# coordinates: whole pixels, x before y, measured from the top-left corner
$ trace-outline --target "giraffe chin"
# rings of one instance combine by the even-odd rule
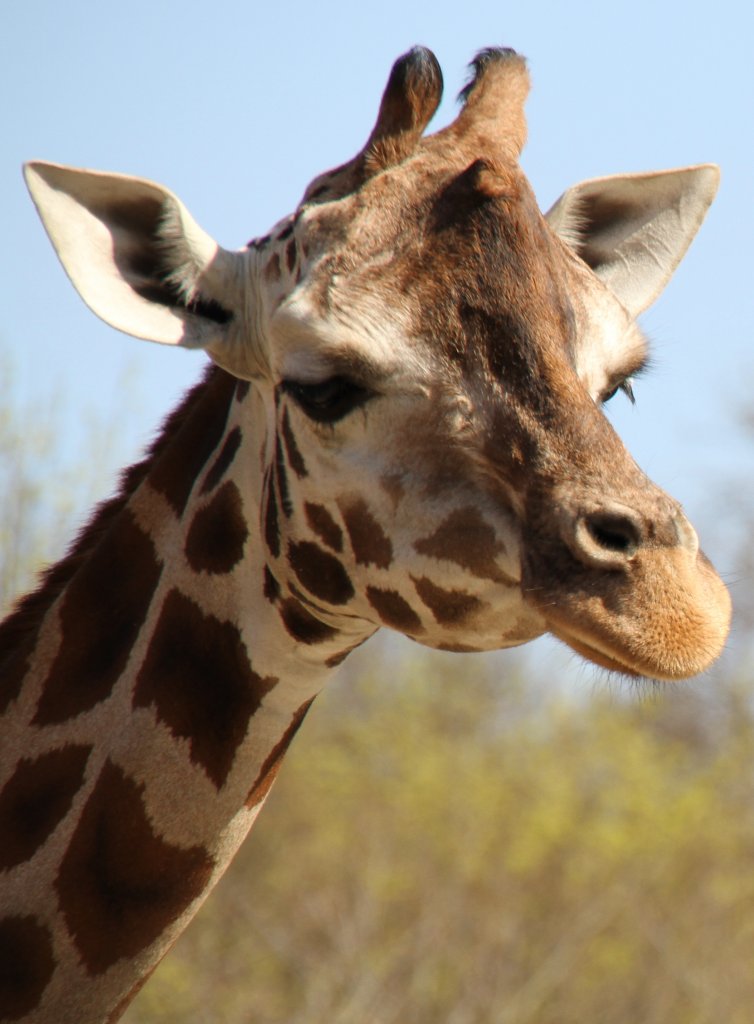
[[[688,651],[679,657],[650,658],[645,652],[626,649],[619,651],[604,637],[604,647],[595,646],[592,638],[588,641],[570,631],[566,626],[549,622],[549,632],[568,646],[575,652],[594,664],[609,671],[633,678],[667,682],[679,682],[690,678],[706,670],[719,655],[727,635],[727,628],[719,644],[708,643],[695,659],[688,656]]]
[[[610,671],[634,678],[646,678],[651,675],[653,679],[658,676],[638,669],[572,636],[567,635],[563,630],[551,629],[552,634],[568,646],[576,653],[592,663]]]

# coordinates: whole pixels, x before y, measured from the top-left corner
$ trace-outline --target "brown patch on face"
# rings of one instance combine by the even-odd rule
[[[195,482],[202,469],[216,450],[224,434],[230,403],[236,390],[237,380],[227,373],[210,377],[203,398],[181,426],[175,436],[156,461],[150,473],[150,482],[163,495],[177,515],[182,515]]]
[[[45,725],[64,721],[92,708],[107,697],[125,668],[133,646],[145,620],[161,571],[150,540],[137,525],[131,513],[125,508],[119,520],[111,528],[71,582],[62,600],[60,618],[63,641],[47,677],[33,723]]]
[[[341,529],[324,506],[307,502],[305,502],[305,513],[308,525],[328,547],[338,552],[342,552],[343,546],[343,535]]]
[[[505,546],[497,537],[494,529],[474,507],[467,507],[451,513],[431,536],[416,541],[413,546],[418,553],[453,562],[467,569],[477,577],[500,583],[513,583],[511,579],[496,566],[495,559],[498,554],[505,552]]]
[[[365,501],[359,498],[352,501],[339,503],[356,561],[363,565],[373,564],[379,568],[388,568],[392,562],[393,554],[392,543],[370,511]]]
[[[282,420],[282,433],[289,463],[299,479],[305,478],[308,474],[305,462],[300,452],[290,422],[287,406],[284,410]]]
[[[243,402],[248,394],[251,386],[248,381],[238,380],[236,383],[235,397],[238,402]]]
[[[354,596],[354,588],[342,562],[310,541],[290,544],[288,550],[289,562],[296,576],[309,593],[331,604],[340,605],[344,604]]]
[[[460,625],[482,606],[482,602],[474,596],[458,590],[447,590],[438,586],[428,579],[424,578],[416,578],[412,576],[412,580],[420,597],[424,603],[431,611],[438,624],[451,626]]]
[[[217,492],[208,504],[197,513],[190,527],[185,544],[185,554],[193,571],[221,574],[230,572],[242,559],[248,531],[243,512],[240,493],[234,481],[227,481]]]
[[[165,929],[182,914],[207,886],[213,867],[213,860],[201,846],[182,848],[167,843],[155,833],[142,800],[142,789],[117,766],[108,760],[104,767],[77,826],[55,882],[61,909],[84,966],[90,975],[102,974],[122,957],[134,957],[154,942]]]
[[[81,786],[91,747],[68,745],[59,750],[49,752],[34,759],[21,759],[14,774],[0,793],[0,872],[30,859],[51,834],[69,810],[75,795]]]
[[[265,532],[265,540],[270,551],[275,558],[279,557],[280,551],[280,534],[276,495],[274,483],[272,479],[268,477],[266,490],[267,494],[264,528]]]
[[[366,592],[367,598],[372,606],[377,612],[384,624],[403,633],[412,634],[423,632],[421,620],[414,610],[400,594],[393,590],[383,589],[368,585]]]
[[[287,269],[289,273],[292,273],[296,265],[297,259],[297,248],[295,239],[291,238],[287,243],[285,252]]]
[[[246,735],[250,719],[258,709],[264,696],[278,681],[273,677],[261,677],[253,670],[238,628],[234,625],[204,614],[196,604],[176,590],[172,590],[166,598],[143,665],[139,673],[133,698],[134,707],[154,707],[157,716],[175,737],[189,740],[191,761],[202,767],[219,791],[225,782],[234,762],[237,750]]]
[[[277,252],[273,252],[264,268],[263,274],[265,279],[269,282],[277,281],[279,279],[281,269],[279,256]]]
[[[312,697],[304,703],[295,713],[290,724],[279,741],[273,748],[263,764],[246,800],[246,807],[251,809],[261,803],[267,795],[277,775],[288,747],[303,721],[314,700]]]
[[[280,615],[287,632],[297,641],[309,645],[321,643],[332,639],[336,636],[338,631],[315,617],[296,598],[288,598],[281,602],[279,609]]]
[[[53,974],[55,966],[51,936],[47,928],[32,916],[13,916],[0,921],[0,1021],[16,1021],[31,1013],[39,1004]]]
[[[241,444],[241,431],[239,427],[235,427],[227,436],[220,453],[207,474],[201,488],[201,494],[207,494],[218,485],[233,462]]]

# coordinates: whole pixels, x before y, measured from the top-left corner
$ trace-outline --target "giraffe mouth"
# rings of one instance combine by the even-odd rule
[[[646,672],[627,663],[611,653],[606,652],[565,631],[561,628],[551,628],[551,633],[578,654],[594,664],[609,671],[636,678],[655,678],[655,674]]]

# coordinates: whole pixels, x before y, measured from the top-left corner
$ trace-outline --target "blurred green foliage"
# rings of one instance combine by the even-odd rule
[[[32,587],[40,570],[63,554],[77,529],[88,519],[94,501],[114,485],[118,470],[137,454],[125,449],[118,434],[118,421],[141,403],[135,373],[126,366],[121,369],[106,420],[90,408],[71,408],[53,380],[43,392],[38,381],[21,381],[11,350],[0,340],[0,379],[4,385],[0,402],[0,619],[9,611],[16,597]]]
[[[750,1024],[754,1017],[754,719],[750,692],[716,681],[714,711],[700,688],[669,688],[638,700],[619,697],[549,698],[542,680],[496,678],[505,661],[477,663],[426,656],[406,665],[394,683],[373,675],[339,684],[309,715],[257,827],[199,916],[128,1012],[127,1024],[406,1024]]]

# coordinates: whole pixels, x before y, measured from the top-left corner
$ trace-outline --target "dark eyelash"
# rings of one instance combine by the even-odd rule
[[[632,405],[634,405],[636,400],[633,390],[633,374],[614,385],[611,390],[602,397],[602,404],[606,404],[616,395],[618,391],[623,391]]]
[[[292,398],[308,417],[318,423],[334,424],[374,396],[372,392],[348,378],[341,376],[334,376],[323,381],[312,384],[289,380],[282,381],[281,390]]]

